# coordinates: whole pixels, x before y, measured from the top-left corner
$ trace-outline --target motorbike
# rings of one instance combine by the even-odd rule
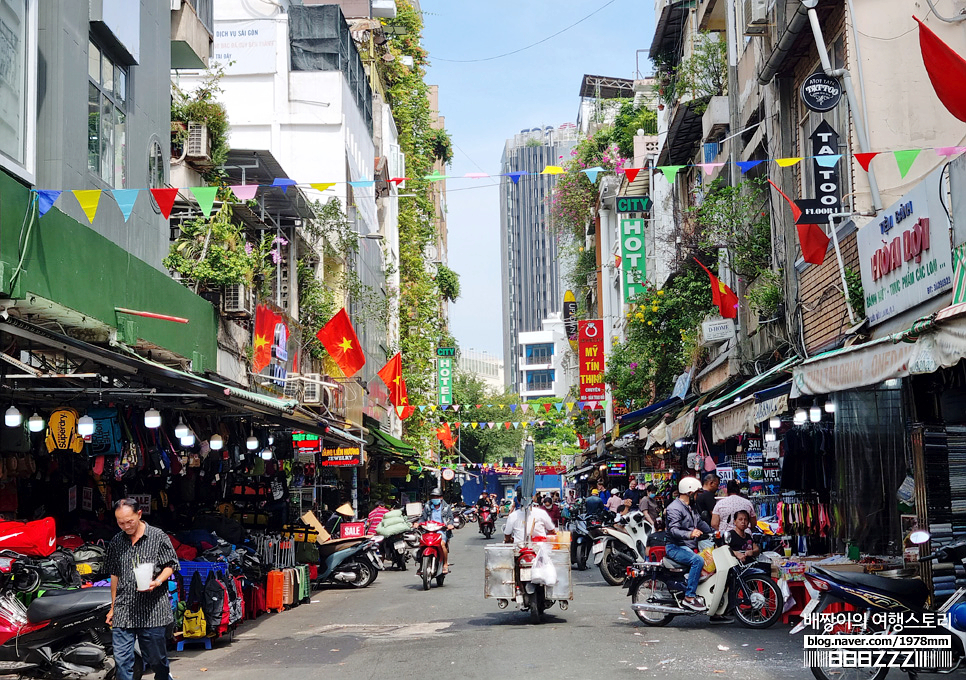
[[[571,562],[576,564],[578,570],[582,571],[586,569],[588,560],[590,556],[592,547],[597,537],[603,535],[604,519],[598,514],[578,514],[572,520],[570,525],[571,537]]]
[[[420,566],[418,574],[422,577],[423,590],[429,590],[434,578],[438,587],[443,587],[446,576],[443,572],[444,562],[442,550],[443,537],[439,532],[446,529],[445,525],[438,522],[429,521],[416,525],[420,532],[419,546],[416,555],[416,562]]]
[[[602,528],[603,534],[595,543],[592,549],[596,562],[603,577],[608,584],[619,587],[624,581],[627,568],[636,562],[645,560],[648,537],[653,531],[653,527],[638,510],[620,519],[611,526]]]
[[[536,624],[541,623],[543,612],[553,606],[556,602],[547,598],[547,586],[533,583],[531,579],[532,564],[536,561],[537,553],[535,549],[527,544],[519,548],[515,555],[517,602],[520,609],[528,611],[531,623]],[[561,609],[566,609],[569,603],[565,600],[560,600]],[[507,605],[501,600],[499,604],[502,608]]]
[[[465,520],[467,524],[474,523],[478,523],[478,510],[476,506],[472,506],[465,509],[463,513]]]
[[[315,581],[316,585],[339,583],[348,583],[358,588],[365,588],[375,581],[379,571],[384,570],[384,563],[379,554],[379,545],[383,540],[383,536],[371,536],[349,544],[321,557],[318,577]]]
[[[492,536],[495,530],[495,519],[494,514],[491,509],[486,508],[479,511],[479,523],[480,531],[484,536],[486,540],[489,540]]]
[[[696,593],[703,598],[707,606],[707,611],[693,611],[683,606],[689,567],[674,561],[665,555],[661,561],[640,562],[627,568],[624,585],[632,601],[632,607],[642,624],[655,627],[667,625],[676,615],[703,616],[722,615],[733,610],[739,621],[749,628],[763,629],[772,626],[783,614],[784,598],[777,584],[771,576],[770,563],[743,565],[736,557],[730,547],[726,544],[713,549],[712,554],[716,570],[709,576],[703,576]]]
[[[408,529],[396,534],[386,537],[381,546],[382,551],[386,562],[393,564],[400,571],[406,571],[408,560],[414,559],[413,555],[419,544],[419,533],[413,529]]]
[[[103,587],[74,590],[52,590],[37,598],[26,609],[16,597],[17,592],[35,592],[40,586],[42,577],[39,568],[28,563],[18,555],[6,553],[0,559],[0,673],[32,678],[75,678],[102,672],[107,680],[115,676],[111,630],[105,620],[111,605],[111,588]],[[134,677],[139,680],[143,671],[139,648],[136,647]]]
[[[897,614],[922,613],[929,594],[928,588],[920,578],[891,578],[869,574],[848,572],[815,567],[804,575],[808,583],[819,595],[811,599],[802,612],[802,620],[789,633],[796,634],[806,629],[809,615],[819,615],[831,605],[841,603],[849,604],[865,615],[836,625],[829,631],[823,631],[821,635],[884,635],[899,634],[899,630],[890,631],[882,622]],[[951,667],[925,667],[901,668],[913,679],[920,673],[938,673],[947,674],[963,666],[966,659],[966,588],[960,586],[934,613],[948,614],[948,623],[942,623],[928,632],[930,636],[936,635],[951,636],[952,648]],[[960,540],[939,548],[932,553],[920,558],[920,562],[929,561],[966,565],[966,540]],[[816,680],[828,680],[842,676],[842,667],[811,666],[811,671]],[[857,677],[881,680],[888,674],[889,666],[856,668]],[[930,539],[927,531],[917,531],[910,536],[913,544],[924,544]],[[924,631],[908,627],[901,634]]]

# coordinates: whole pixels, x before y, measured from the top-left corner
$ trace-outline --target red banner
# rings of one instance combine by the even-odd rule
[[[350,467],[358,466],[362,464],[360,452],[358,448],[340,448],[334,449],[323,449],[320,459],[320,465],[325,466]]]
[[[578,348],[580,387],[578,399],[582,401],[599,401],[605,399],[605,390],[603,377],[605,372],[603,332],[603,320],[578,321]]]

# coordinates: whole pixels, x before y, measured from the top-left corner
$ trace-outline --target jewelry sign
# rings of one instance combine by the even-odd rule
[[[579,400],[586,401],[599,401],[605,399],[605,390],[603,377],[605,372],[603,330],[603,320],[583,320],[578,322],[579,376]]]

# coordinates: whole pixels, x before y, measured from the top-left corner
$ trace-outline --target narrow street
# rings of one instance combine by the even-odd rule
[[[407,572],[383,571],[372,587],[359,591],[332,587],[313,593],[312,602],[280,615],[270,614],[241,625],[233,643],[217,642],[211,652],[195,646],[173,655],[172,673],[177,680],[261,680],[265,678],[308,679],[335,672],[342,678],[412,678],[444,673],[457,678],[495,678],[521,675],[536,678],[647,677],[682,678],[804,678],[812,676],[801,665],[801,637],[789,638],[787,626],[780,624],[766,631],[752,631],[739,625],[711,626],[699,618],[679,618],[665,628],[653,629],[642,626],[628,607],[630,601],[623,589],[607,586],[596,569],[575,573],[574,601],[566,612],[554,607],[541,626],[528,625],[526,612],[498,609],[495,600],[483,600],[483,537],[471,525],[454,534],[453,571],[444,586],[424,593],[411,565]]]

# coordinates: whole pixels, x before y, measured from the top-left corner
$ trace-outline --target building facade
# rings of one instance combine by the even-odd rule
[[[528,176],[503,177],[501,184],[501,250],[504,345],[508,386],[514,386],[518,381],[519,366],[517,352],[520,334],[541,330],[542,320],[562,310],[563,295],[556,241],[550,226],[550,199],[555,182],[555,175],[540,175],[548,165],[557,166],[568,159],[577,139],[576,128],[567,123],[557,128],[550,127],[525,130],[506,141],[501,162],[501,173],[526,173]]]
[[[523,400],[537,400],[551,398],[563,399],[570,395],[571,387],[575,384],[576,364],[560,313],[554,313],[541,321],[541,330],[520,333],[517,348],[517,363],[516,388]]]
[[[501,393],[505,390],[504,363],[503,359],[483,351],[471,349],[461,350],[458,360],[458,368],[460,372],[482,381],[488,390],[495,393]]]

